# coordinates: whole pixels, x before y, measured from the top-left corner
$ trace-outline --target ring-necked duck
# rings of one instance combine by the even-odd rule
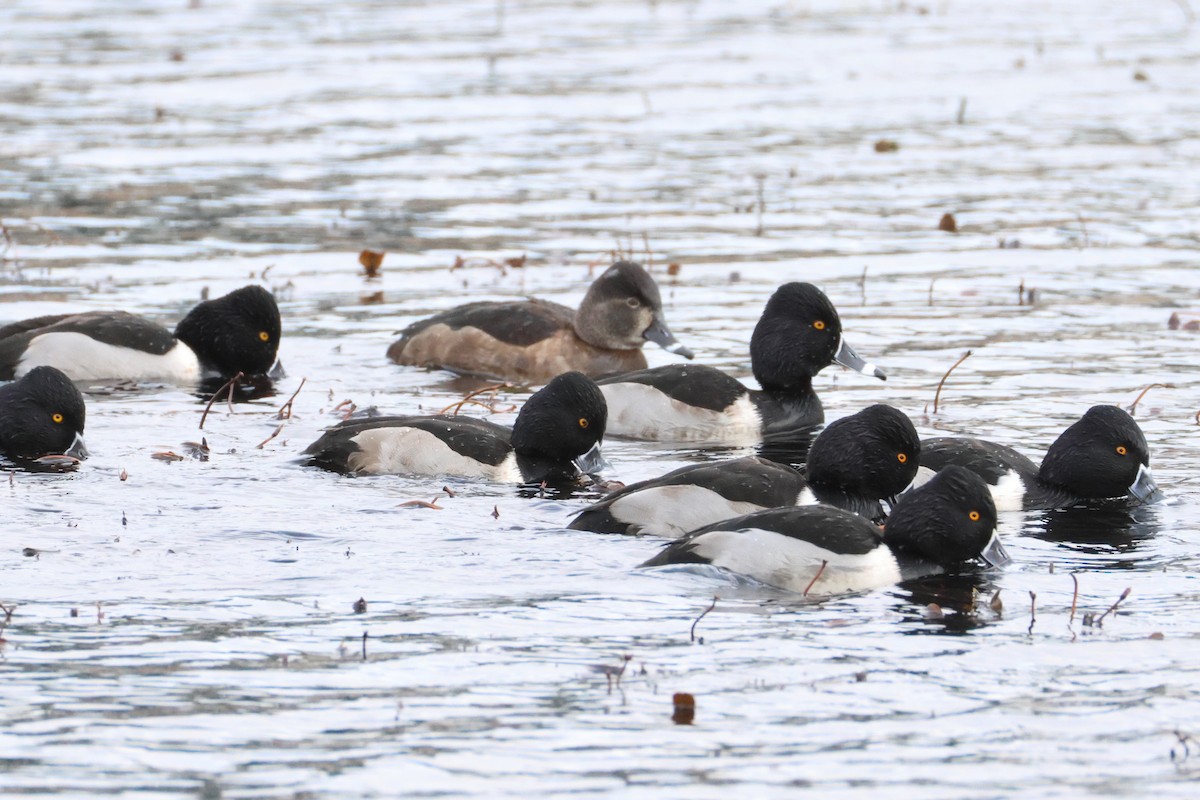
[[[654,479],[628,485],[584,510],[567,527],[600,532],[677,537],[713,522],[770,508],[824,502],[875,520],[883,517],[881,498],[890,502],[912,482],[918,471],[920,439],[910,419],[896,408],[879,404],[831,423],[814,441],[803,476],[795,469],[756,457],[683,467]]]
[[[520,411],[512,430],[488,421],[446,415],[380,417],[348,421],[335,426],[305,450],[308,464],[343,473],[369,474],[444,475],[487,479],[498,482],[563,484],[597,471],[602,465],[599,446],[605,432],[606,410],[602,394],[591,379],[575,371],[556,377],[528,399]]]
[[[822,405],[812,386],[813,376],[833,362],[884,380],[884,372],[861,358],[842,338],[841,321],[834,307],[822,291],[808,283],[786,283],[773,294],[753,332],[750,347],[752,371],[762,389],[755,392],[717,368],[701,365],[666,366],[607,377],[599,380],[610,410],[609,434],[644,440],[716,442],[746,444],[791,438],[820,424],[824,418]]]
[[[866,590],[941,571],[978,558],[995,567],[1010,561],[995,532],[997,516],[989,491],[981,478],[964,468],[951,467],[899,500],[883,530],[865,518],[837,508],[822,505],[772,509],[709,525],[673,542],[642,566],[695,563],[711,564],[787,590],[820,595]]]
[[[0,327],[0,378],[20,377],[38,365],[56,366],[74,380],[163,380],[190,384],[209,377],[229,378],[240,371],[247,375],[265,374],[274,365],[281,332],[280,314],[273,296],[260,286],[250,285],[197,305],[178,323],[174,333],[144,318],[120,311],[90,312],[34,318]]]
[[[43,366],[32,369],[19,380],[0,386],[0,454],[19,460],[31,460],[50,455],[66,455],[84,459],[88,454],[82,438],[86,416],[85,403],[80,391],[63,372],[52,367]]]
[[[690,360],[694,354],[675,339],[665,322],[658,285],[640,265],[625,260],[612,265],[592,283],[577,311],[550,301],[478,302],[459,306],[409,325],[386,351],[389,359],[403,365],[442,368],[456,372],[530,383],[542,383],[563,372],[574,370],[593,376],[644,368],[647,362],[641,348],[648,340]]]
[[[1083,417],[1065,430],[1049,448],[1040,467],[1013,448],[980,439],[944,437],[927,439],[922,443],[921,466],[938,471],[952,464],[966,467],[982,477],[990,486],[997,507],[1001,511],[1058,508],[1126,497],[1132,503],[1146,503],[1156,499],[1158,491],[1149,466],[1149,449],[1143,433],[1132,417],[1122,409],[1108,405],[1097,405],[1088,410]]]

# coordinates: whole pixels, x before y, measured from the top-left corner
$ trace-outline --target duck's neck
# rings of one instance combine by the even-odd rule
[[[751,398],[762,419],[762,432],[765,440],[781,434],[791,435],[801,430],[821,425],[824,420],[823,405],[813,389],[811,377],[785,387],[767,386],[756,392],[751,392]]]
[[[534,484],[545,483],[550,486],[559,486],[572,483],[578,479],[579,472],[574,463],[552,458],[543,454],[535,452],[518,451],[515,455],[517,466],[525,483]]]

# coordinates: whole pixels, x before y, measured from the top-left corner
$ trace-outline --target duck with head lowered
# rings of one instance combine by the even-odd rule
[[[53,367],[42,366],[31,369],[18,380],[0,386],[0,455],[18,462],[29,462],[49,456],[65,455],[77,460],[87,457],[88,451],[82,439],[86,420],[86,409],[83,397],[76,385],[61,371]]]
[[[987,482],[999,510],[1030,510],[1092,505],[1136,505],[1153,502],[1161,496],[1150,469],[1150,452],[1145,436],[1136,421],[1123,409],[1109,405],[1098,405],[1091,408],[1052,443],[1040,466],[1011,447],[971,437],[938,437],[923,440],[920,461],[923,468],[938,472],[952,465],[962,466],[976,473]]]
[[[603,464],[599,448],[605,432],[606,414],[603,397],[592,380],[577,372],[559,375],[525,401],[511,430],[489,421],[449,415],[417,416],[383,416],[349,420],[333,427],[305,450],[308,464],[337,472],[355,475],[403,474],[408,475],[445,475],[507,483],[565,485],[598,471]]]

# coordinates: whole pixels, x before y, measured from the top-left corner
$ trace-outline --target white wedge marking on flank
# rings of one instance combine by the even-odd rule
[[[351,439],[361,450],[350,456],[348,466],[356,472],[372,474],[449,475],[461,477],[487,479],[500,482],[520,483],[522,479],[513,452],[497,466],[483,463],[457,453],[436,436],[428,431],[407,427],[383,427],[365,430]]]
[[[84,334],[75,332],[52,332],[33,337],[21,358],[16,374],[20,378],[35,367],[45,365],[57,367],[74,381],[115,379],[142,380],[161,380],[182,383],[196,382],[201,377],[197,356],[180,341],[164,355],[156,355],[134,349],[102,343]]]
[[[759,414],[748,396],[743,396],[722,412],[690,406],[669,397],[651,386],[631,382],[600,386],[608,407],[607,434],[645,440],[692,442],[716,442],[732,444],[754,444],[760,439],[762,426]]]
[[[893,584],[901,580],[901,572],[894,556],[883,543],[866,554],[854,555],[835,553],[804,540],[761,529],[747,529],[739,531],[715,531],[696,538],[696,552],[716,565],[787,590],[822,595],[860,591]]]
[[[637,525],[638,533],[676,538],[688,532],[712,523],[761,510],[765,507],[750,502],[732,501],[709,489],[693,485],[672,485],[644,489],[622,497],[611,505],[610,513],[620,521]]]

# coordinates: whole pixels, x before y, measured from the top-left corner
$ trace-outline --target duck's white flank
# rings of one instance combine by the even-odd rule
[[[854,555],[835,553],[804,540],[761,529],[746,529],[738,531],[716,531],[704,534],[695,540],[697,553],[718,566],[780,588],[812,595],[825,595],[866,590],[893,584],[901,580],[900,568],[890,549],[882,543],[866,554]]]
[[[721,520],[759,511],[766,507],[749,502],[729,500],[709,489],[693,485],[671,485],[650,488],[635,492],[619,499],[610,506],[610,513],[621,522],[638,524],[636,533],[676,538],[690,531]]]
[[[630,382],[600,385],[608,407],[607,435],[622,436],[644,440],[695,442],[716,442],[737,445],[755,444],[760,440],[762,427],[760,415],[748,396],[744,395],[723,411],[714,411],[691,406],[673,399],[653,387],[639,383]]]
[[[156,355],[135,349],[102,343],[84,334],[76,332],[51,332],[34,337],[23,354],[14,375],[19,378],[37,366],[47,365],[56,367],[73,380],[159,380],[178,383],[195,383],[201,376],[199,361],[191,349],[181,342],[176,342],[175,346],[164,355]]]
[[[522,479],[514,453],[510,453],[499,465],[494,466],[480,462],[457,453],[434,434],[420,429],[404,427],[381,427],[366,430],[353,437],[352,441],[360,448],[360,452],[352,454],[348,460],[350,469],[358,473],[375,474],[448,475],[461,477],[486,479],[499,482],[520,483]]]

